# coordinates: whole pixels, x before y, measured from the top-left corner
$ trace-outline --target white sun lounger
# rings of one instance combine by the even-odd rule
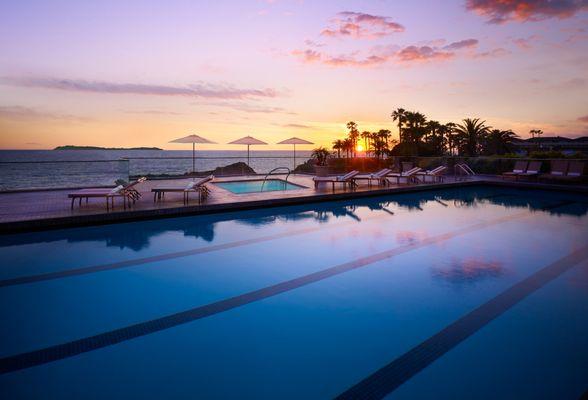
[[[332,183],[333,190],[335,190],[335,183],[342,183],[345,189],[349,183],[350,188],[354,188],[356,185],[354,178],[360,173],[356,169],[344,175],[340,176],[320,177],[316,176],[313,178],[315,189],[319,188],[318,187],[319,183],[323,182],[328,183]]]

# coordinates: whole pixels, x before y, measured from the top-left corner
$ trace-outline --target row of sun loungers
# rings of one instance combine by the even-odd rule
[[[542,165],[542,161],[517,161],[512,171],[503,173],[502,178],[513,178],[517,180],[521,178],[530,178],[552,180],[568,181],[581,180],[584,174],[585,164],[583,161],[553,160],[551,163],[551,167],[550,172],[544,174],[540,173]]]
[[[114,188],[91,188],[79,190],[69,193],[67,197],[71,199],[71,209],[73,209],[76,200],[78,200],[80,207],[83,199],[87,203],[90,198],[100,198],[105,199],[105,202],[107,211],[114,208],[114,202],[115,198],[122,198],[123,202],[123,209],[129,207],[141,198],[141,194],[136,188],[137,185],[147,180],[145,177],[139,179],[130,183],[124,183]],[[158,187],[151,190],[154,195],[154,202],[163,200],[165,193],[172,192],[183,194],[183,201],[186,206],[189,202],[189,197],[190,193],[197,193],[199,204],[208,197],[210,191],[206,185],[214,179],[213,175],[190,182],[188,185],[181,187]]]
[[[330,183],[335,191],[335,184],[341,184],[345,190],[348,187],[352,189],[357,187],[357,181],[363,180],[368,182],[368,186],[372,186],[374,181],[378,183],[381,187],[389,184],[392,178],[399,184],[404,182],[408,184],[412,183],[427,182],[427,177],[431,178],[431,182],[439,182],[443,181],[443,175],[446,170],[446,166],[440,166],[432,170],[426,171],[418,167],[414,167],[403,172],[395,173],[391,169],[385,168],[374,173],[362,174],[355,170],[341,176],[313,177],[315,189],[322,183]]]
[[[80,207],[83,199],[88,203],[89,198],[101,198],[105,199],[107,210],[114,207],[114,202],[115,198],[123,198],[123,206],[125,210],[128,205],[134,204],[141,197],[141,193],[137,191],[135,187],[140,183],[146,181],[145,176],[139,179],[130,183],[120,185],[114,188],[92,188],[79,190],[68,194],[68,196],[71,200],[71,207],[73,210],[75,200],[78,200]]]

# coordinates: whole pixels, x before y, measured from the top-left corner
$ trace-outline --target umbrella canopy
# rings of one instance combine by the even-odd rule
[[[314,144],[315,143],[300,138],[294,137],[290,138],[282,141],[276,144],[292,144],[294,149],[294,155],[293,160],[294,170],[296,167],[296,145],[299,144],[306,144],[306,145],[310,144]]]
[[[193,150],[192,154],[193,173],[195,173],[195,145],[196,143],[201,144],[212,144],[216,143],[207,139],[197,135],[193,134],[187,136],[170,141],[170,143],[192,143]]]
[[[267,145],[267,143],[250,136],[245,136],[245,137],[238,139],[228,143],[229,144],[236,144],[247,145],[247,163],[249,166],[250,154],[250,146],[253,145]]]

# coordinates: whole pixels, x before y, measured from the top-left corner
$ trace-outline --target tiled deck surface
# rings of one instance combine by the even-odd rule
[[[117,221],[136,218],[145,218],[166,215],[174,215],[235,209],[256,206],[286,204],[362,196],[370,194],[380,194],[427,188],[464,184],[464,181],[457,181],[452,177],[447,177],[443,184],[393,185],[383,187],[376,185],[369,187],[366,181],[359,181],[359,187],[353,191],[343,189],[342,185],[338,184],[333,192],[331,184],[322,183],[316,191],[311,175],[291,175],[288,181],[305,187],[295,190],[242,194],[234,194],[212,183],[207,185],[212,190],[208,198],[202,205],[198,205],[197,195],[192,192],[190,204],[186,207],[183,203],[182,193],[168,193],[163,201],[155,202],[151,189],[161,187],[184,187],[191,179],[153,180],[138,184],[137,189],[142,193],[142,197],[131,209],[123,210],[122,198],[116,198],[114,210],[107,211],[104,199],[90,199],[87,204],[83,201],[80,208],[77,202],[71,210],[71,201],[67,196],[72,190],[56,190],[4,193],[0,194],[0,232],[9,233],[14,230],[24,230],[54,226]],[[480,182],[503,182],[500,178],[493,176],[477,176],[468,178],[465,184]],[[228,181],[252,179],[261,179],[257,176],[247,177],[218,178],[214,181]]]

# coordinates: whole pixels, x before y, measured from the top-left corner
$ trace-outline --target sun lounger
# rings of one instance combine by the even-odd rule
[[[432,170],[426,171],[420,171],[416,173],[416,178],[420,181],[422,178],[422,182],[425,183],[427,177],[431,177],[431,181],[434,182],[442,182],[444,179],[444,174],[447,168],[446,166],[438,166]]]
[[[198,193],[198,203],[200,204],[208,195],[210,191],[205,185],[207,183],[213,180],[214,176],[211,175],[206,177],[193,181],[182,187],[163,187],[153,188],[152,191],[154,194],[154,202],[160,200],[160,201],[164,198],[165,194],[169,192],[174,193],[183,193],[183,202],[186,206],[189,202],[189,194],[194,192]]]
[[[517,174],[516,179],[520,178],[521,177],[530,177],[537,178],[541,169],[542,163],[541,161],[531,161],[528,166],[525,172]]]
[[[350,188],[354,188],[356,185],[354,179],[360,172],[356,170],[354,170],[342,176],[318,177],[316,176],[313,178],[315,187],[316,190],[319,184],[323,182],[328,183],[332,183],[333,192],[335,189],[335,183],[339,183],[343,184],[344,190],[349,183]]]
[[[568,164],[569,164],[567,160],[552,160],[550,167],[550,172],[546,174],[541,174],[540,177],[542,179],[546,179],[550,180],[555,179],[560,179],[566,176],[568,169]]]
[[[406,172],[411,170],[415,167],[413,162],[401,162],[401,172]]]
[[[398,174],[396,173],[387,175],[387,179],[391,177],[396,179],[397,184],[400,184],[400,179],[405,179],[407,184],[411,183],[412,182],[418,182],[416,175],[417,173],[422,171],[422,169],[418,167],[415,167],[407,171]]]
[[[125,185],[120,185],[114,188],[96,188],[82,189],[68,194],[68,198],[71,198],[71,209],[73,209],[75,200],[79,200],[79,204],[81,207],[82,199],[85,199],[87,204],[89,198],[104,198],[106,201],[106,206],[107,212],[111,207],[114,208],[114,197],[123,197],[123,206],[125,210],[128,202],[129,207],[133,203],[140,197],[140,193],[135,188],[138,184],[147,180],[147,178],[143,177]]]
[[[568,169],[566,174],[557,178],[558,180],[567,181],[579,181],[583,179],[584,175],[585,166],[585,162],[581,161],[577,161],[569,161]]]
[[[514,177],[516,181],[517,180],[519,175],[524,173],[527,169],[528,163],[528,161],[516,161],[515,165],[512,171],[510,172],[506,172],[502,174],[503,179],[511,177]]]
[[[354,180],[366,180],[368,181],[368,185],[371,186],[372,185],[372,181],[374,180],[378,181],[378,184],[383,185],[387,184],[386,176],[391,173],[392,173],[392,170],[388,168],[385,168],[381,170],[374,173],[364,174],[359,174],[354,177]]]

